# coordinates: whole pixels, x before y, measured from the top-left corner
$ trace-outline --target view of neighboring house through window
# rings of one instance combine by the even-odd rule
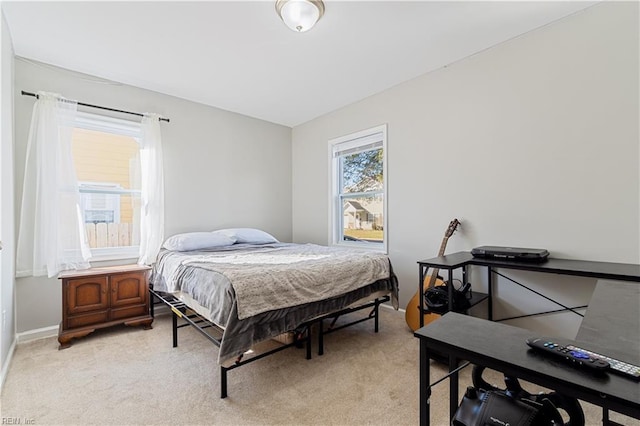
[[[331,183],[331,243],[341,245],[354,245],[386,250],[386,180],[386,125],[338,138],[330,141]]]
[[[140,199],[141,193],[140,164],[139,124],[90,114],[81,114],[72,135],[72,155],[79,185],[85,228],[93,258],[100,257],[136,257],[140,240]]]

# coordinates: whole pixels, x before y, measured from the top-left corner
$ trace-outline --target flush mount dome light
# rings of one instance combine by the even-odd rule
[[[305,32],[312,28],[322,16],[324,12],[324,3],[320,0],[277,0],[275,6],[278,14],[286,25],[291,29],[298,32]]]

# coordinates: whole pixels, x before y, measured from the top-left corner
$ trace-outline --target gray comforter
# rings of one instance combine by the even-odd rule
[[[397,283],[388,258],[385,254],[369,251],[326,247],[312,244],[295,244],[280,243],[264,245],[237,244],[214,251],[177,252],[162,250],[154,267],[151,280],[155,290],[186,293],[209,311],[209,319],[224,329],[218,359],[220,363],[244,353],[256,343],[294,329],[306,320],[340,309],[381,290],[391,293],[394,306],[397,310]]]

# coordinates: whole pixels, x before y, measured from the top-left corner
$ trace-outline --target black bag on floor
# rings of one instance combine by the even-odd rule
[[[478,426],[493,425],[528,426],[533,424],[533,420],[538,414],[539,408],[520,401],[509,396],[504,393],[496,391],[486,391],[482,389],[477,389],[473,387],[468,387],[459,407],[454,416],[452,423],[453,426]]]
[[[561,425],[568,426],[584,426],[585,422],[584,414],[578,400],[555,392],[531,394],[523,389],[517,379],[509,376],[505,376],[506,389],[500,389],[488,383],[481,377],[485,367],[474,366],[472,374],[473,386],[468,388],[452,420],[452,426],[484,426],[488,425],[505,426],[539,426]]]

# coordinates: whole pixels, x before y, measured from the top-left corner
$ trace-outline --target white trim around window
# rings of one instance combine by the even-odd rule
[[[329,140],[328,144],[329,190],[329,221],[328,240],[330,245],[361,248],[379,251],[388,252],[388,240],[387,189],[388,185],[387,162],[387,124],[378,126]],[[383,201],[382,212],[382,243],[346,239],[344,235],[344,200],[352,196],[382,196]],[[382,148],[383,162],[383,178],[382,189],[358,193],[341,194],[342,181],[343,176],[340,164],[340,156]]]

